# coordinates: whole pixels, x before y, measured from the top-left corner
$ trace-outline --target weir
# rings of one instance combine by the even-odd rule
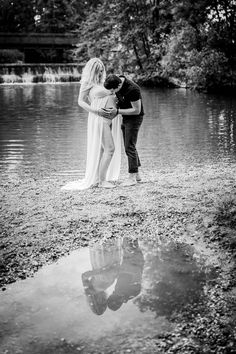
[[[19,63],[15,64],[0,64],[0,84],[23,83],[51,82],[65,82],[80,81],[82,68],[84,64],[68,63],[36,63],[32,64]]]

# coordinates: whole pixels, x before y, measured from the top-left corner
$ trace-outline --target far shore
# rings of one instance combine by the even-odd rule
[[[81,71],[84,64],[80,63],[26,63],[20,62],[18,63],[0,63],[0,85],[9,84],[19,84],[42,83],[60,83],[80,82],[81,76]],[[224,94],[232,95],[235,94],[236,87],[230,83],[227,83],[223,86],[218,85],[210,88],[201,87],[195,88],[184,81],[182,81],[178,78],[174,77],[168,77],[165,75],[158,73],[136,73],[134,69],[133,73],[132,71],[123,73],[133,80],[142,87],[149,88],[183,88],[207,93]]]

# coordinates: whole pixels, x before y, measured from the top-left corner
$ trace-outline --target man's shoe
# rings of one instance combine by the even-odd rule
[[[137,183],[136,179],[132,178],[130,178],[128,179],[122,183],[121,182],[121,186],[125,186],[123,187],[128,186],[132,186],[137,184]]]
[[[142,180],[140,175],[138,174],[140,173],[136,173],[136,180],[137,182],[141,182]]]

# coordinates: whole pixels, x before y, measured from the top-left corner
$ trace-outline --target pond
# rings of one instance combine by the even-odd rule
[[[128,348],[139,341],[143,352],[148,353],[143,346],[143,338],[156,336],[174,328],[173,318],[186,309],[193,314],[197,305],[201,305],[201,312],[205,307],[204,287],[217,276],[216,270],[207,264],[207,260],[192,247],[184,244],[150,242],[126,238],[109,239],[102,243],[92,243],[86,248],[72,252],[69,256],[63,257],[57,262],[42,268],[34,277],[9,285],[8,289],[0,294],[0,329],[1,335],[0,348],[2,353],[14,353],[35,354],[39,353],[64,354],[80,352],[85,353],[107,353],[116,352],[114,348],[127,347],[127,352],[132,352]]]
[[[59,84],[0,85],[1,114],[0,127],[0,175],[7,178],[13,174],[43,174],[49,176],[56,175],[60,176],[74,175],[82,177],[85,170],[87,113],[77,105],[79,83]],[[156,167],[160,169],[173,168],[181,164],[185,166],[219,162],[235,162],[236,156],[236,129],[235,125],[236,113],[236,99],[231,97],[193,92],[183,89],[146,89],[142,89],[145,112],[145,118],[139,136],[138,146],[144,170]],[[122,170],[126,170],[126,160],[123,153]]]

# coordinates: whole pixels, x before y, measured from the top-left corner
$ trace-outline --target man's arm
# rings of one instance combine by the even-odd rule
[[[104,115],[103,115],[105,118],[112,119],[118,114],[125,115],[131,115],[129,116],[135,115],[139,115],[141,111],[141,99],[138,100],[133,102],[130,102],[132,106],[132,108],[123,109],[117,108],[119,109],[114,108],[110,109],[106,109],[107,112],[104,112]]]
[[[124,115],[139,115],[141,111],[141,99],[138,100],[133,102],[130,102],[132,106],[132,108],[123,109],[119,109],[118,112],[119,114]]]

